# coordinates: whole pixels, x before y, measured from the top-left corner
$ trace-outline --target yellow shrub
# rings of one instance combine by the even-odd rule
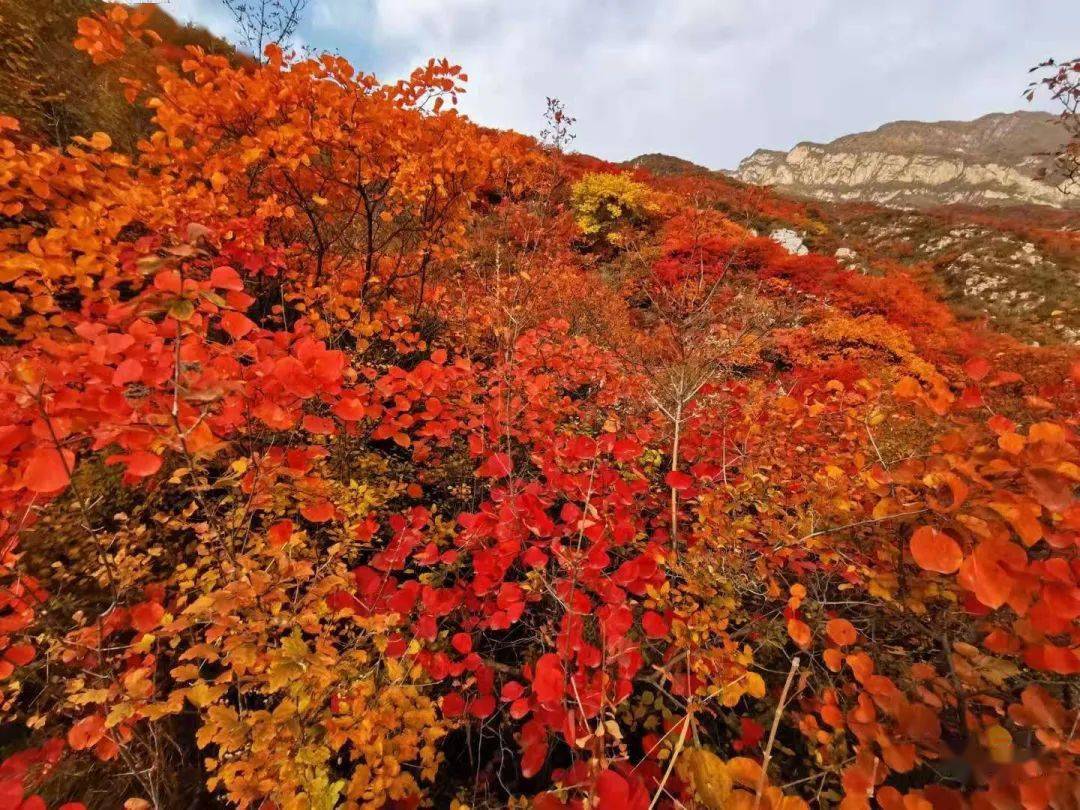
[[[577,223],[585,234],[599,236],[614,244],[619,244],[623,241],[625,228],[645,223],[661,209],[653,189],[622,174],[596,173],[585,176],[572,187],[571,198]]]

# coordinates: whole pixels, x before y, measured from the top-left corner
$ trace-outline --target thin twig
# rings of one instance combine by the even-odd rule
[[[754,801],[753,810],[758,810],[764,789],[767,776],[767,769],[771,759],[772,750],[791,684],[800,665],[800,660],[797,655],[792,661],[773,720],[767,744],[765,749]]]
[[[650,803],[648,810],[653,810],[661,794],[663,793],[664,787],[685,744],[687,732],[692,722],[693,709],[691,708],[685,717],[682,730],[674,748],[666,770]]]

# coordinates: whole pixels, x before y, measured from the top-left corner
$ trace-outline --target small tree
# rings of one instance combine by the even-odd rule
[[[577,119],[566,113],[565,104],[555,97],[547,97],[544,117],[545,125],[539,134],[539,140],[544,144],[557,152],[563,152],[577,136],[571,131]]]
[[[1059,104],[1061,109],[1059,117],[1069,136],[1069,140],[1053,155],[1055,166],[1062,179],[1060,186],[1064,193],[1075,192],[1080,179],[1080,57],[1058,62],[1051,58],[1032,68],[1029,72],[1041,74],[1041,78],[1031,81],[1025,95],[1030,102],[1040,87],[1044,87],[1053,101]]]
[[[232,14],[241,43],[249,49],[256,58],[261,58],[266,46],[273,44],[287,50],[308,4],[308,0],[221,0],[228,10]]]

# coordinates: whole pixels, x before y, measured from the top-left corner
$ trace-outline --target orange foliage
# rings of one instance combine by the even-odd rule
[[[919,280],[899,272],[864,277],[818,255],[790,256],[736,215],[806,222],[805,206],[715,178],[638,178],[659,201],[647,221],[622,222],[617,248],[585,238],[575,221],[573,181],[614,168],[475,125],[453,109],[466,77],[455,65],[434,61],[389,86],[331,56],[298,60],[269,48],[265,64],[236,66],[193,47],[136,95],[152,105],[155,129],[132,158],[115,153],[104,133],[56,149],[13,141],[14,120],[0,120],[0,536],[0,684],[5,725],[24,742],[0,764],[0,804],[35,809],[62,792],[72,810],[101,790],[131,806],[341,807],[492,806],[527,800],[537,807],[927,808],[1073,807],[1080,780],[1070,679],[1080,672],[1080,454],[1074,377],[1039,378],[1038,361],[1062,370],[1077,359],[1065,349],[1041,352],[963,327]],[[117,11],[81,26],[80,48],[102,61],[145,34]]]

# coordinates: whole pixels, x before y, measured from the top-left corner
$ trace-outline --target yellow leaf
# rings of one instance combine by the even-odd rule
[[[121,703],[112,707],[107,716],[105,722],[106,728],[112,728],[132,716],[135,711],[131,703]]]
[[[752,697],[758,699],[763,698],[766,693],[766,685],[763,679],[758,673],[748,672],[746,676],[747,685],[746,686],[746,693]]]
[[[687,750],[683,755],[685,770],[700,802],[710,810],[724,810],[732,791],[733,781],[725,762],[712,752],[705,749],[696,748]]]
[[[225,686],[217,686],[211,687],[205,681],[201,681],[185,690],[187,699],[194,705],[199,708],[203,708],[217,700],[225,691]]]
[[[1007,764],[1013,760],[1013,740],[1009,732],[999,724],[995,724],[986,729],[986,740],[992,760],[999,764]]]

